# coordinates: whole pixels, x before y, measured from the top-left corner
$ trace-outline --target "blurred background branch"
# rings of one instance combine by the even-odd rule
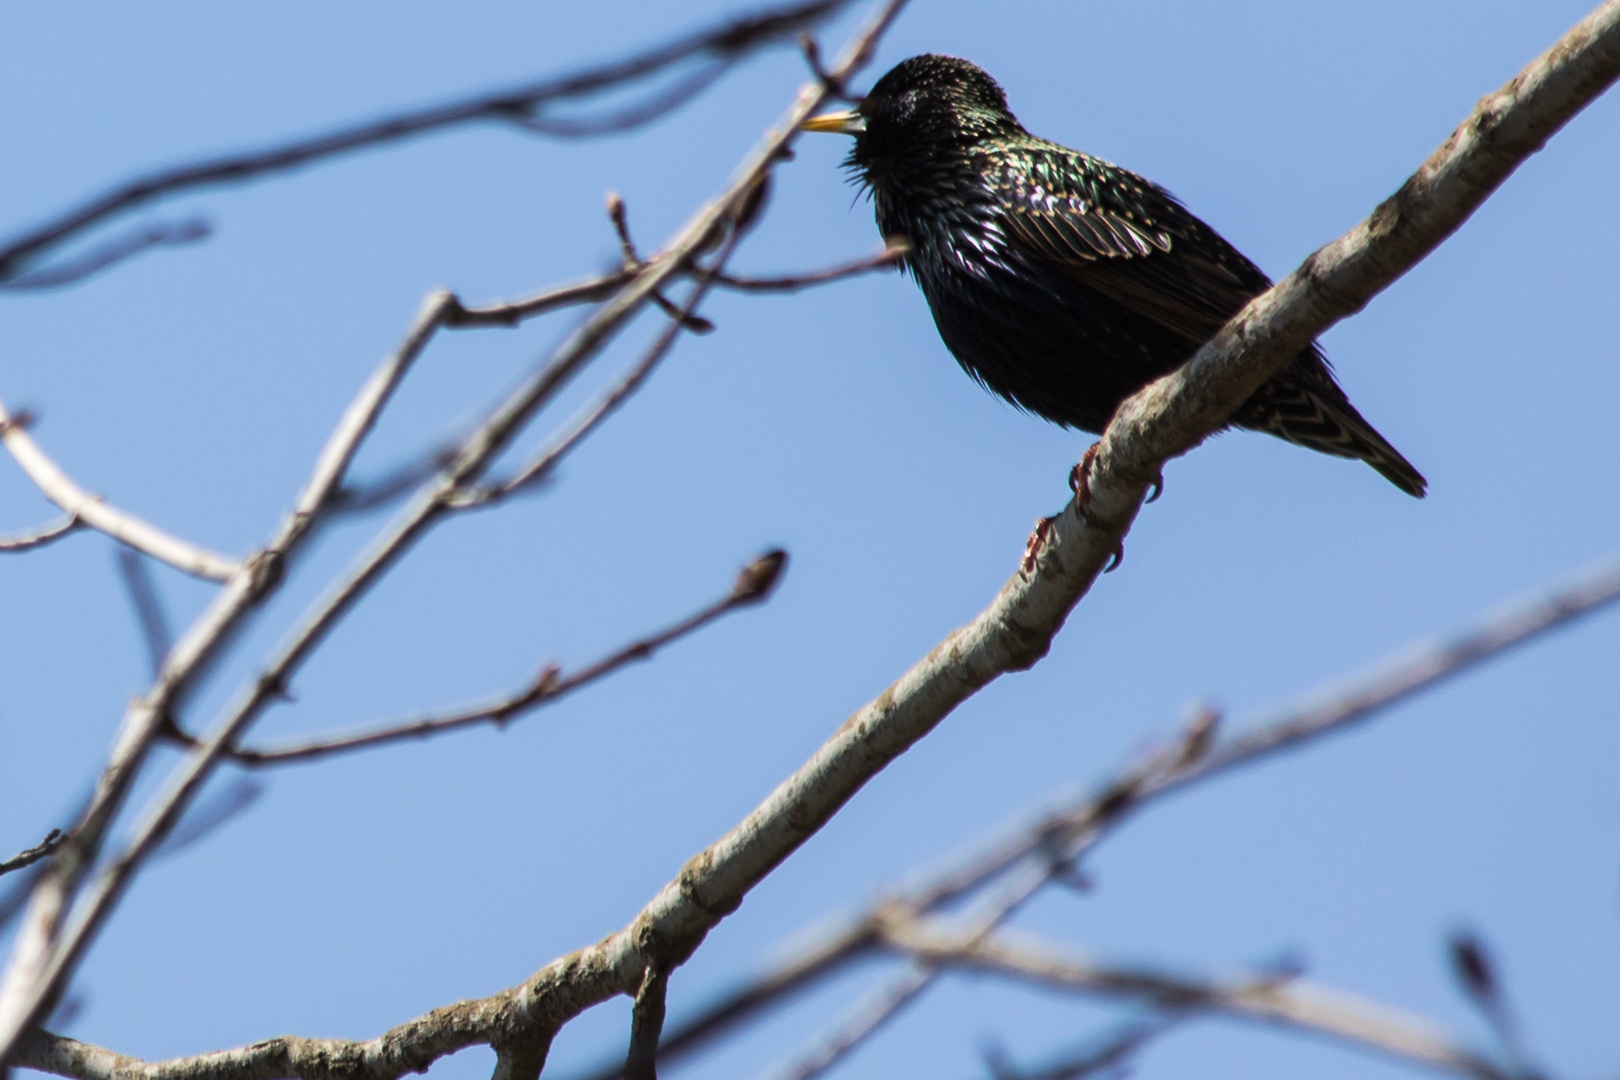
[[[244,154],[225,156],[158,171],[111,189],[20,235],[0,249],[0,282],[15,285],[27,267],[42,255],[104,220],[165,196],[190,189],[257,178],[360,149],[472,122],[503,121],[553,135],[583,136],[613,133],[659,118],[690,99],[732,65],[764,47],[794,38],[847,6],[851,0],[812,0],[759,9],[611,62],[562,75],[395,114]],[[585,100],[604,91],[643,81],[694,58],[707,64],[699,72],[642,105],[595,120],[550,119],[543,110],[552,103]],[[72,282],[154,244],[196,239],[204,234],[193,225],[145,230],[57,268],[29,271],[37,287]]]

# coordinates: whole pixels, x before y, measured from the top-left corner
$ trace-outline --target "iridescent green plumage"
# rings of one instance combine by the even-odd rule
[[[974,378],[1020,407],[1061,424],[1099,433],[1123,399],[1153,379],[1180,366],[1249,300],[1272,284],[1263,272],[1162,188],[1119,166],[1030,135],[1008,110],[1003,90],[978,67],[957,58],[927,55],[906,60],[882,77],[844,128],[857,139],[849,163],[873,193],[880,231],[909,240],[907,268],[919,282],[947,347]],[[1421,497],[1427,481],[1352,407],[1314,343],[1240,407],[1231,421],[1325,453],[1362,459],[1407,493]]]

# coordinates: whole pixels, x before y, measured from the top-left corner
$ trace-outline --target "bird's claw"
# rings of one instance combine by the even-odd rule
[[[1076,498],[1077,510],[1080,517],[1090,523],[1091,519],[1089,512],[1091,497],[1089,478],[1090,469],[1100,447],[1100,443],[1093,443],[1086,451],[1082,458],[1072,469],[1069,478],[1069,485]]]
[[[1071,471],[1069,479],[1070,486],[1075,495],[1077,512],[1082,519],[1095,527],[1102,527],[1090,517],[1091,492],[1089,482],[1090,469],[1100,449],[1100,442],[1092,444]],[[1110,573],[1122,564],[1124,556],[1123,540],[1116,542],[1109,562],[1104,568],[1103,573]],[[1162,490],[1162,477],[1156,478],[1154,495],[1147,501],[1152,501]],[[1035,537],[1030,539],[1033,546]]]
[[[1021,573],[1028,575],[1033,571],[1040,553],[1050,537],[1054,522],[1054,518],[1046,517],[1038,520],[1035,528],[1028,540],[1025,553],[1021,561]]]
[[[1163,493],[1164,489],[1164,480],[1162,470],[1155,474],[1152,483],[1151,491],[1144,502],[1150,504],[1157,501]]]

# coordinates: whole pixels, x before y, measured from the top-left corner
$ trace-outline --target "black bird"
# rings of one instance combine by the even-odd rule
[[[848,133],[856,140],[847,165],[871,191],[880,232],[910,241],[905,266],[921,287],[946,346],[972,377],[1016,406],[1064,426],[1100,433],[1125,397],[1181,365],[1248,301],[1272,285],[1265,274],[1164,189],[1117,165],[1030,135],[1008,109],[1005,92],[987,73],[968,61],[937,54],[906,59],[882,77],[854,111],[821,115],[804,123],[806,130]],[[1363,460],[1406,493],[1422,498],[1427,480],[1352,407],[1314,342],[1240,406],[1230,421],[1324,453]]]

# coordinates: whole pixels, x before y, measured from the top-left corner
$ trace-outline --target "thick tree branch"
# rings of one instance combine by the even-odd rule
[[[16,238],[0,250],[0,282],[16,278],[30,261],[103,220],[164,196],[209,185],[234,182],[283,171],[354,150],[471,122],[534,119],[547,103],[583,98],[650,77],[692,58],[707,59],[712,65],[727,66],[762,46],[792,36],[824,20],[848,4],[850,0],[802,0],[798,3],[753,12],[620,60],[557,77],[393,115],[245,154],[231,155],[155,172],[109,191]],[[682,100],[678,93],[673,104],[639,114],[632,122],[654,118]],[[548,134],[595,134],[595,128],[569,132],[555,126]]]
[[[185,573],[207,580],[224,581],[239,570],[240,564],[224,556],[174,536],[83,490],[40,448],[29,433],[30,419],[26,414],[14,418],[0,402],[0,441],[42,493],[68,515],[71,522],[96,529]]]

